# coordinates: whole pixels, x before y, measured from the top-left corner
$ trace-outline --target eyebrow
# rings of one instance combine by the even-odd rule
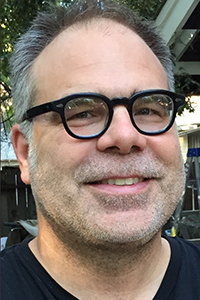
[[[143,90],[139,90],[135,89],[126,96],[122,93],[121,92],[116,95],[111,96],[113,97],[108,96],[109,92],[108,94],[104,89],[104,92],[101,88],[97,88],[99,89],[91,90],[90,89],[85,92],[84,90],[84,93],[96,93],[104,95],[108,98],[110,99],[125,97],[129,98],[138,93],[142,91],[143,91]],[[82,92],[81,90],[80,94]],[[145,88],[144,90],[145,91]]]

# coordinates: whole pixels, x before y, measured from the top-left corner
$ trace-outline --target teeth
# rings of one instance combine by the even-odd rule
[[[120,178],[116,178],[118,179],[113,179],[103,180],[102,183],[105,184],[116,185],[120,186],[129,185],[135,184],[139,182],[141,182],[144,180],[141,178],[124,178],[126,179]]]

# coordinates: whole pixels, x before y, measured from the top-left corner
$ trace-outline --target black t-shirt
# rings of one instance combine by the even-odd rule
[[[27,240],[19,244],[6,249],[2,252],[1,265],[2,270],[1,279],[1,300],[76,300],[76,298],[66,291],[54,281],[51,277],[40,264],[29,249]],[[169,241],[171,248],[171,257],[169,265],[161,285],[156,295],[153,300],[200,300],[200,246],[194,244],[177,238],[172,238],[164,237]]]

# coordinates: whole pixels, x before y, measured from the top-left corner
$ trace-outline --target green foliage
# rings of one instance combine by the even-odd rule
[[[178,114],[181,115],[184,110],[185,109],[189,111],[190,112],[194,112],[194,109],[192,105],[191,96],[200,94],[200,83],[194,80],[190,75],[186,73],[181,73],[183,74],[175,74],[175,88],[178,93],[180,93],[184,94],[187,98],[185,106],[184,106],[179,110]]]
[[[38,10],[44,10],[47,6],[47,2],[40,0],[3,0],[1,3],[1,42],[2,40],[1,47],[1,100],[2,98],[1,107],[1,117],[2,125],[4,129],[6,136],[11,129],[14,122],[12,102],[11,93],[9,73],[9,61],[13,50],[14,44],[17,39],[21,33],[25,32],[30,25],[31,22],[36,15]]]
[[[164,0],[136,0],[123,0],[123,3],[127,4],[129,7],[135,11],[136,11],[142,16],[150,20],[155,20],[159,12],[163,5],[166,1]]]

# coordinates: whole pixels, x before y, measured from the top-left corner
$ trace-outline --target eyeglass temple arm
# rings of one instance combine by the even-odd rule
[[[44,113],[50,112],[50,111],[54,110],[53,107],[52,103],[50,102],[48,103],[47,103],[34,107],[30,109],[25,113],[24,114],[22,120],[22,122],[26,120],[30,120],[34,117],[40,115]]]

